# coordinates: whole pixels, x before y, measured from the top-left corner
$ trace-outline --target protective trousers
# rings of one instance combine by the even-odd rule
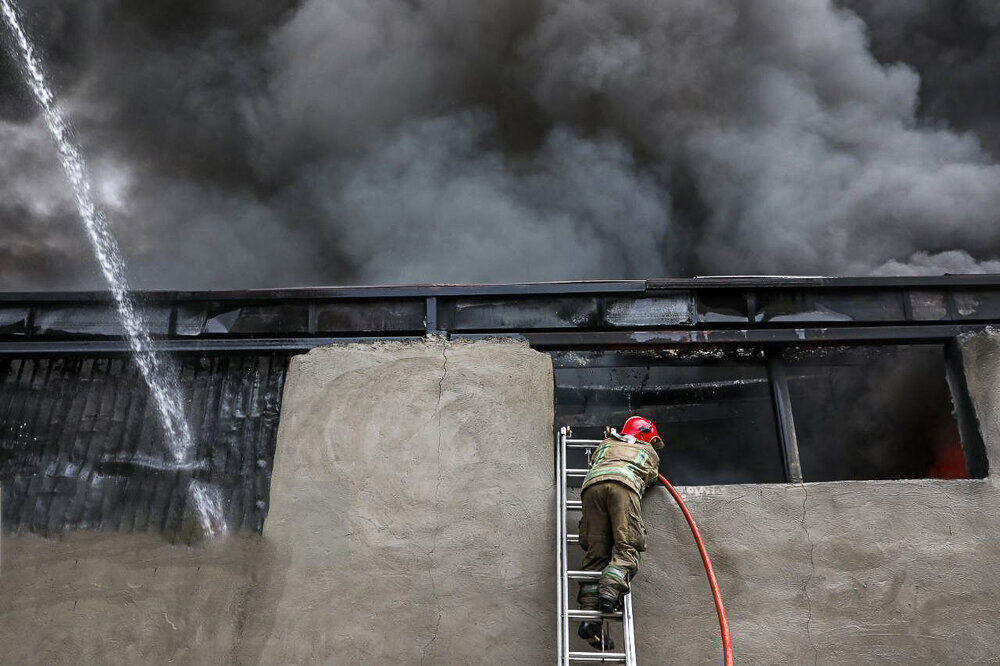
[[[581,496],[583,510],[579,528],[580,546],[586,550],[581,566],[583,570],[603,572],[598,583],[588,582],[580,583],[578,599],[581,609],[590,610],[596,609],[599,595],[620,600],[620,595],[629,589],[629,582],[637,571],[640,555],[646,548],[646,532],[641,512],[640,497],[630,486],[610,480],[593,484],[585,489]]]

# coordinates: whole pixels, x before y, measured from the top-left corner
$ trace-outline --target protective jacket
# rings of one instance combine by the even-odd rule
[[[601,481],[612,480],[624,484],[634,490],[641,498],[647,488],[656,482],[658,473],[659,457],[653,445],[634,438],[614,433],[600,444],[591,459],[591,467],[583,482],[582,490]]]

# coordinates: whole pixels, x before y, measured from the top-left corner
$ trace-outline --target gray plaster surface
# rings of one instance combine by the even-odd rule
[[[716,569],[730,621],[738,664],[879,664],[1000,663],[1000,581],[995,574],[1000,568],[1000,494],[992,480],[889,482],[842,482],[796,485],[728,486],[682,489],[701,531]],[[665,490],[656,487],[643,502],[651,542],[634,588],[640,663],[720,663],[719,627],[699,557],[687,526]]]
[[[288,555],[289,566],[276,610],[276,626],[263,656],[298,663],[324,662],[338,656],[340,663],[405,664],[546,664],[554,653],[554,543],[552,419],[553,388],[550,358],[521,344],[508,342],[449,343],[430,342],[326,347],[293,359],[287,382],[265,537]]]
[[[5,664],[192,664],[257,663],[265,639],[273,633],[275,603],[282,587],[274,549],[258,536],[229,536],[192,546],[174,545],[155,535],[73,532],[57,540],[5,535],[0,542],[2,565],[0,583],[0,661]]]

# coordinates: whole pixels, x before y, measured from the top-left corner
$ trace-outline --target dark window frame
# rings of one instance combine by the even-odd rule
[[[934,479],[943,481],[987,478],[989,469],[989,463],[980,427],[968,388],[959,343],[955,336],[943,340],[939,339],[925,341],[929,344],[942,347],[947,384],[966,462],[966,476],[962,479]],[[820,483],[825,481],[807,481],[803,475],[798,440],[788,383],[787,367],[783,357],[784,350],[804,345],[783,344],[755,347],[763,351],[780,454],[787,484]],[[876,346],[891,347],[920,344],[920,341],[887,339],[855,342],[844,345],[818,344],[808,345],[815,348]],[[733,485],[759,485],[758,481],[745,481]],[[717,349],[732,349],[721,345]],[[581,370],[589,365],[581,365]]]

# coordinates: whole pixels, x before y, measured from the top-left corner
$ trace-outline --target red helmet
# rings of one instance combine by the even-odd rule
[[[633,416],[626,420],[621,431],[621,435],[630,435],[641,441],[648,443],[652,443],[654,439],[659,439],[657,428],[650,420],[640,416]]]

